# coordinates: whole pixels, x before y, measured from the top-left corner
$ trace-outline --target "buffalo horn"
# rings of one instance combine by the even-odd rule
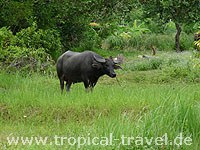
[[[104,58],[97,56],[94,55],[94,59],[98,62],[101,63],[105,63],[106,61]]]

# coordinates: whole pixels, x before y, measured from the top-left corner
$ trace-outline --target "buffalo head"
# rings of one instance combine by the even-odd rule
[[[122,69],[118,64],[120,63],[118,62],[111,57],[111,55],[108,59],[107,57],[106,59],[101,57],[97,55],[95,56],[94,54],[94,60],[95,60],[92,65],[94,68],[98,68],[97,69],[102,71],[102,73],[106,74],[112,78],[116,77],[116,73],[115,73],[114,69]]]

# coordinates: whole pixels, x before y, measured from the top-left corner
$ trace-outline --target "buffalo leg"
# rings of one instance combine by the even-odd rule
[[[85,81],[84,84],[86,90],[88,93],[89,86],[89,82],[87,81]]]
[[[96,80],[93,84],[92,82],[92,88],[94,88],[97,82]]]
[[[91,81],[89,86],[91,90],[92,93],[93,89],[95,86],[97,82],[97,80],[93,80],[95,81]]]
[[[64,86],[64,80],[60,78],[60,84],[61,94],[63,92]]]
[[[69,92],[70,90],[70,89],[72,82],[66,82],[66,91]]]
[[[96,83],[97,82],[93,83],[92,83],[91,87],[91,91],[93,91],[94,86],[95,88]]]

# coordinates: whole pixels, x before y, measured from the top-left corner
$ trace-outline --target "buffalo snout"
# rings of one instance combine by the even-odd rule
[[[110,76],[112,78],[116,77],[116,73],[111,73]]]

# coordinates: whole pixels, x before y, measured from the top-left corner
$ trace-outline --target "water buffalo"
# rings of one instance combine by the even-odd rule
[[[96,84],[99,78],[100,77],[106,74],[112,78],[116,77],[116,73],[115,73],[114,69],[120,69],[121,67],[116,64],[120,63],[115,59],[112,59],[112,57],[108,58],[104,58],[94,52],[90,51],[85,51],[81,53],[77,52],[67,51],[58,58],[57,63],[57,74],[60,81],[60,87],[62,92],[64,88],[64,81],[66,81],[66,90],[70,92],[70,87],[72,83],[83,82],[86,89],[86,90],[89,88],[93,89],[93,88]]]

